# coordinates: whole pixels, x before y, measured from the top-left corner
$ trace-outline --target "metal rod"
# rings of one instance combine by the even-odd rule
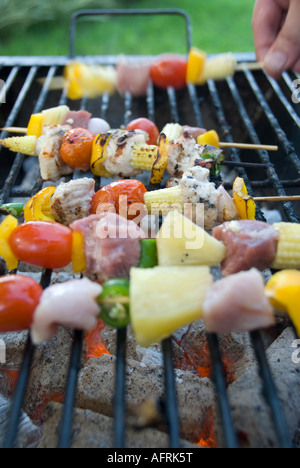
[[[126,328],[122,328],[124,329],[117,330],[117,340],[116,363],[116,378],[115,383],[114,406],[115,413],[114,414],[114,435],[115,443],[114,447],[120,449],[125,447],[125,426],[126,398],[125,399],[126,391],[126,352],[127,332]]]
[[[286,423],[273,379],[272,375],[266,356],[260,331],[255,331],[250,333],[251,339],[259,366],[259,370],[263,385],[263,393],[271,409],[273,419],[279,442],[282,448],[292,448],[291,443],[288,436],[289,432]]]
[[[165,390],[165,402],[166,414],[169,432],[169,440],[170,448],[177,449],[175,448],[180,448],[180,436],[179,423],[178,408],[177,399],[176,386],[173,363],[172,342],[170,338],[162,341],[161,345],[162,349],[164,366]]]
[[[78,376],[80,368],[83,340],[83,331],[75,330],[73,339],[68,377],[66,387],[63,414],[61,424],[60,438],[58,444],[58,448],[68,448],[71,446],[72,434],[72,429],[77,386]]]
[[[216,334],[207,333],[207,339],[209,347],[212,367],[212,378],[214,382],[218,402],[223,430],[226,448],[238,448],[238,442],[232,418],[231,411],[226,390],[226,384],[224,374],[224,369],[221,355],[219,347],[218,338]]]

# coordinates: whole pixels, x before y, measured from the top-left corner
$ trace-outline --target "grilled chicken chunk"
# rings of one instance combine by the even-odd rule
[[[168,149],[168,157],[167,172],[172,176],[176,178],[181,178],[185,172],[196,164],[196,161],[200,159],[203,152],[204,147],[197,144],[195,139],[192,134],[186,131],[177,139],[169,142]]]
[[[49,287],[44,291],[39,304],[35,312],[31,329],[31,337],[34,344],[38,345],[52,338],[56,333],[59,325],[67,326],[73,329],[88,331],[92,330],[96,324],[100,311],[99,307],[96,301],[97,297],[102,293],[102,287],[98,284],[93,282],[86,278],[78,280],[71,280],[64,283],[56,284]]]
[[[61,182],[51,199],[51,211],[56,221],[67,226],[78,219],[84,218],[90,215],[90,210],[93,197],[95,193],[95,181],[91,178],[80,178],[82,179],[73,180],[66,183]]]
[[[50,125],[45,128],[44,134],[38,138],[36,145],[36,153],[39,159],[40,172],[41,176],[44,181],[58,181],[63,176],[73,174],[73,169],[64,163],[61,159],[59,152],[61,141],[64,134],[72,128],[68,125]]]

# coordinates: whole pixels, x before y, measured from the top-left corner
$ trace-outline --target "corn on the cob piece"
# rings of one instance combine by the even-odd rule
[[[181,125],[177,123],[169,123],[167,124],[166,124],[161,133],[165,134],[167,143],[168,143],[171,141],[173,141],[181,137],[183,132],[183,129]]]
[[[287,269],[300,268],[300,225],[296,223],[288,223],[282,222],[280,223],[274,223],[273,225],[275,229],[279,232],[279,239],[277,247],[277,251],[276,256],[273,263],[271,267],[278,270]]]
[[[176,186],[174,187],[152,191],[150,191],[144,194],[144,201],[147,208],[149,214],[160,215],[164,216],[176,208],[178,211],[182,211],[184,205],[180,186]]]
[[[11,151],[16,153],[20,153],[24,155],[32,156],[36,156],[36,148],[35,150],[37,140],[36,136],[25,136],[21,137],[12,137],[1,140],[0,141],[0,145],[1,145],[6,148],[7,148]]]
[[[155,145],[144,145],[140,146],[135,146],[132,153],[131,160],[131,164],[134,168],[148,171],[152,171],[152,169],[157,157],[158,147]]]

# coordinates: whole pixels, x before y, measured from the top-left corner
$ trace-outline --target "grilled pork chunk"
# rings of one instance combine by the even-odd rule
[[[146,234],[139,228],[135,222],[126,219],[114,213],[103,213],[96,215],[92,215],[86,218],[76,221],[71,224],[70,228],[83,234],[85,241],[86,270],[83,274],[93,280],[104,281],[115,278],[129,278],[130,268],[138,266],[141,252],[140,239],[146,238]]]
[[[59,325],[67,326],[73,329],[88,331],[92,330],[96,324],[100,311],[96,301],[97,297],[102,293],[102,287],[98,284],[93,282],[86,278],[78,280],[71,280],[64,283],[56,284],[49,287],[44,291],[39,304],[35,312],[31,329],[31,337],[34,344],[38,345],[52,338],[56,333]]]
[[[84,218],[90,215],[90,210],[93,197],[95,193],[95,181],[91,178],[80,178],[82,179],[73,180],[67,183],[60,183],[51,199],[51,211],[56,221],[67,226],[78,219]]]
[[[225,276],[249,269],[254,267],[261,271],[269,267],[272,263],[276,255],[278,238],[279,240],[279,235],[272,225],[261,221],[241,220],[222,223],[224,224],[218,226],[213,229],[213,236],[224,243],[226,247],[226,257],[221,266],[222,274]]]
[[[203,304],[203,318],[205,326],[208,332],[226,334],[236,332],[250,331],[268,327],[274,324],[274,315],[273,310],[265,294],[263,277],[257,269],[253,268],[246,272],[241,272],[227,277],[215,282],[207,294]]]
[[[41,176],[44,181],[58,181],[63,176],[73,174],[73,169],[64,163],[61,158],[59,152],[61,141],[64,134],[72,128],[68,125],[51,125],[46,127],[45,126],[44,134],[38,138],[36,145],[36,153],[39,159],[40,172]]]
[[[185,172],[196,164],[196,161],[200,159],[203,152],[203,146],[197,144],[195,139],[192,134],[186,131],[177,139],[169,142],[168,149],[168,157],[167,172],[172,176],[176,178],[181,178]]]

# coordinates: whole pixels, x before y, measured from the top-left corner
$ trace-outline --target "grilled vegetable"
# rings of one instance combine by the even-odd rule
[[[56,187],[47,187],[40,191],[29,200],[26,204],[24,208],[24,218],[26,222],[31,221],[45,221],[54,222],[55,220],[51,213],[50,200],[56,189]]]
[[[101,309],[100,317],[107,325],[118,329],[126,327],[130,322],[129,287],[129,281],[125,279],[112,279],[102,284],[103,289],[101,294],[98,298],[98,303]]]
[[[300,336],[300,320],[299,307],[300,285],[300,273],[298,270],[288,269],[274,274],[266,284],[265,291],[273,307],[280,311],[286,312],[290,317],[296,329],[298,336]]]
[[[90,167],[93,146],[95,137],[93,133],[86,129],[80,128],[75,128],[65,133],[62,139],[60,149],[60,156],[63,162],[73,169],[77,169],[83,171],[87,171]]]
[[[201,83],[203,79],[202,78],[204,71],[205,66],[207,57],[206,53],[202,51],[195,47],[193,47],[190,49],[188,61],[187,74],[186,79],[187,83],[192,83],[196,85]]]
[[[194,266],[186,267],[158,267],[145,269],[139,268],[132,268],[130,278],[130,287],[131,321],[137,342],[140,346],[147,347],[168,337],[179,328],[201,318],[202,314],[202,306],[206,292],[211,285],[213,280],[208,267],[198,267]]]
[[[0,145],[1,145],[6,148],[13,152],[18,153],[29,156],[36,156],[36,145],[37,137],[28,135],[27,136],[15,137],[11,137],[0,140]]]
[[[0,332],[15,332],[29,329],[32,323],[35,310],[39,303],[43,291],[40,285],[31,278],[20,275],[10,275],[0,278]]]
[[[104,134],[98,134],[94,140],[92,150],[90,165],[91,170],[96,176],[105,177],[109,177],[111,176],[105,168],[103,164],[107,157],[107,148],[109,141],[111,137],[111,133],[106,133]]]
[[[186,85],[186,80],[187,68],[188,64],[186,59],[180,55],[174,54],[166,54],[157,58],[150,68],[150,76],[155,86],[163,89],[167,89],[169,87],[173,87],[177,90],[184,88]]]
[[[32,136],[36,136],[34,137],[38,138],[41,136],[43,130],[44,118],[44,114],[42,113],[38,113],[36,114],[32,114],[29,121],[27,129],[27,135]]]
[[[72,243],[72,251],[71,260],[74,274],[80,273],[84,272],[86,268],[85,247],[84,237],[82,233],[78,232],[73,232]]]
[[[57,106],[52,108],[46,109],[42,111],[43,119],[43,127],[53,125],[63,125],[66,117],[69,111],[70,111],[69,107],[65,105],[60,105],[62,106]]]
[[[245,183],[243,179],[239,177],[237,177],[234,182],[233,187],[233,199],[237,208],[240,218],[243,219],[255,220],[255,216],[256,206],[254,201],[252,197],[248,193]]]
[[[300,251],[299,247],[300,243],[300,225],[296,223],[274,223],[273,226],[279,233],[279,240],[278,240],[276,256],[272,265],[272,268],[277,269],[291,269],[300,267]]]
[[[8,270],[11,271],[17,269],[18,265],[18,258],[14,253],[10,245],[10,237],[16,228],[18,224],[18,220],[14,217],[12,215],[8,215],[3,221],[0,226],[0,256],[5,260]]]
[[[49,269],[56,269],[65,267],[71,262],[72,252],[72,230],[64,226],[57,223],[52,223],[41,221],[34,221],[22,224],[16,227],[11,233],[8,242],[13,253],[16,258],[28,264]]]
[[[223,243],[214,238],[201,228],[177,211],[172,211],[167,215],[157,236],[158,264],[164,266],[187,266],[196,265],[217,266],[223,261],[226,255],[226,249]]]
[[[146,118],[139,118],[132,121],[126,126],[126,130],[137,130],[137,129],[145,131],[148,135],[149,137],[147,141],[145,142],[149,145],[156,145],[158,144],[159,136],[159,131],[155,123],[150,120]]]
[[[184,203],[180,186],[176,186],[168,188],[146,192],[144,196],[144,201],[146,205],[148,212],[152,214],[159,215],[166,215],[170,210],[183,208]]]
[[[207,145],[213,146],[217,148],[220,148],[220,142],[219,137],[216,131],[215,130],[211,130],[207,132],[206,132],[201,135],[200,134],[197,138],[197,143],[204,146]]]
[[[144,194],[148,192],[146,188],[140,181],[132,179],[117,181],[103,187],[94,195],[92,203],[91,212],[93,214],[100,213],[106,211],[112,211],[130,220],[138,219],[138,217],[142,218],[145,213],[144,200]]]
[[[24,204],[22,203],[9,203],[0,206],[0,214],[2,214],[6,215],[10,214],[15,217],[18,217],[22,215],[23,213],[24,208]]]

